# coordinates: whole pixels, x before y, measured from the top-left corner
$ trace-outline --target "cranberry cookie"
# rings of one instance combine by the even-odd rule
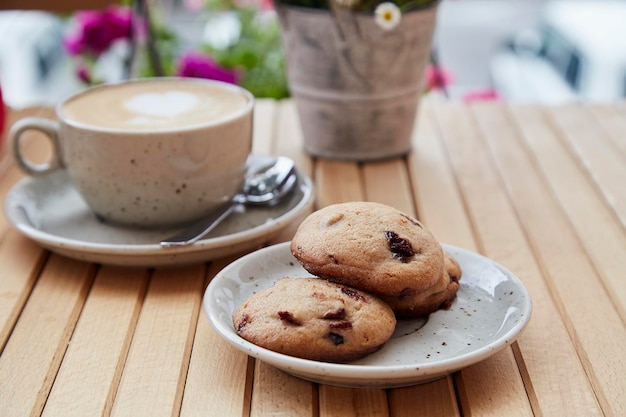
[[[314,275],[386,297],[409,297],[429,289],[440,281],[444,272],[443,250],[438,242],[420,222],[396,209],[385,205],[371,202],[352,202],[328,206],[311,214],[301,223],[291,243],[291,251],[305,269]]]
[[[460,288],[459,281],[461,277],[461,270],[457,261],[450,255],[444,252],[444,263],[445,269],[440,279],[435,285],[424,291],[410,296],[388,297],[383,296],[381,297],[392,309],[398,318],[414,318],[424,316],[443,308],[449,308],[451,303],[456,297],[457,292]]]
[[[259,292],[248,299],[233,315],[233,324],[238,334],[245,339],[259,346],[281,353],[307,359],[331,362],[345,362],[358,359],[380,349],[391,336],[395,328],[396,320],[391,308],[379,299],[367,293],[339,284],[316,278],[285,278],[276,282],[274,286]]]

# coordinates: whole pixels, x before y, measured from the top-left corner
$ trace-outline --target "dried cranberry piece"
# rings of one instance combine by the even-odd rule
[[[330,332],[327,336],[333,343],[336,346],[344,343],[344,337],[341,335],[336,333]]]
[[[247,325],[249,321],[249,315],[244,313],[237,327],[237,333],[240,334],[245,326]]]
[[[412,296],[416,294],[416,290],[412,288],[408,288],[408,287],[402,290],[399,295],[399,298],[404,298]]]
[[[294,325],[301,325],[301,322],[294,317],[293,314],[288,311],[278,311],[278,315],[281,320]]]
[[[365,297],[359,293],[355,290],[346,287],[342,287],[341,290],[344,294],[356,300],[361,301],[366,301]]]
[[[345,308],[341,308],[333,311],[328,311],[324,314],[323,319],[330,320],[339,320],[345,318]]]
[[[402,238],[396,233],[392,231],[385,231],[385,238],[387,239],[390,251],[394,254],[395,257],[399,259],[403,262],[408,262],[408,259],[416,254],[412,247],[410,242],[406,239]]]
[[[332,323],[329,325],[330,329],[343,330],[347,330],[352,329],[352,323],[349,321],[340,321],[342,322]]]

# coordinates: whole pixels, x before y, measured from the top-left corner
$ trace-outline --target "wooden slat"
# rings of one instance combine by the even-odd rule
[[[467,368],[456,375],[463,413],[496,416],[502,415],[529,416],[533,413],[516,363],[510,347],[486,360]],[[467,109],[460,104],[435,105],[435,112],[438,127],[455,170],[457,181],[462,189],[466,206],[469,198],[473,198],[477,204],[486,205],[492,197],[502,193],[502,186],[492,172],[479,139],[479,135]],[[474,227],[483,219],[471,218]],[[499,218],[489,218],[488,221],[498,225]],[[494,397],[501,399],[496,405],[493,401]]]
[[[86,263],[77,262],[58,256],[52,256],[47,263],[22,313],[0,358],[0,406],[3,415],[14,417],[37,415],[41,413],[66,349],[93,278],[94,266]]]
[[[254,153],[263,154],[267,155],[272,154],[272,140],[275,127],[275,114],[277,110],[277,103],[271,100],[256,100],[254,112],[253,137],[253,144],[252,149]]]
[[[544,416],[574,415],[583,409],[590,416],[601,415],[600,411],[591,388],[580,363],[577,354],[541,273],[540,267],[535,259],[513,206],[518,200],[517,196],[501,191],[489,195],[488,200],[468,193],[468,206],[478,219],[475,223],[485,249],[485,253],[508,267],[522,279],[531,294],[533,302],[533,315],[530,323],[515,346],[516,355],[535,413]],[[528,156],[520,145],[516,126],[501,106],[475,106],[474,112],[483,136],[491,146],[497,166],[503,170],[512,165],[529,164]],[[533,193],[532,187],[528,192]]]
[[[585,106],[586,109],[591,112],[603,132],[606,132],[613,145],[620,151],[625,158],[626,156],[626,112],[620,111],[619,107],[613,104],[606,104],[590,103]]]
[[[561,132],[560,137],[568,144],[579,159],[582,165],[586,167],[597,186],[621,222],[622,226],[626,229],[626,182],[626,157],[613,146],[609,146],[610,140],[592,116],[579,105],[569,105],[548,108],[550,119]]]
[[[626,343],[626,332],[622,321],[588,256],[554,196],[533,164],[502,145],[499,138],[488,138],[491,146],[498,155],[497,161],[511,199],[515,204],[517,215],[543,272],[544,277],[568,330],[583,366],[605,415],[621,416],[626,413],[624,392],[626,392],[622,375],[626,375],[626,363],[621,346]],[[554,135],[544,137],[544,143],[560,139],[556,130]],[[542,147],[533,151],[542,153],[548,150]]]
[[[381,162],[377,162],[365,164],[362,169],[365,185],[366,183],[365,195],[367,200],[386,204],[413,216],[416,214],[408,172],[404,158],[399,158]]]
[[[280,103],[278,107],[276,128],[273,146],[273,152],[278,155],[284,155],[290,157],[295,161],[298,168],[313,179],[313,159],[303,151],[303,141],[302,132],[296,108],[293,101],[285,101]]]
[[[456,417],[460,416],[458,407],[455,398],[455,393],[452,378],[448,377],[415,386],[392,389],[389,393],[390,417],[413,417],[417,415],[421,415],[431,417]]]
[[[275,416],[280,415],[292,417],[312,417],[317,415],[317,387],[313,384],[304,380],[291,376],[278,369],[256,360],[250,417],[256,417]]]
[[[418,217],[439,241],[471,249],[476,247],[471,226],[466,213],[447,154],[440,138],[433,112],[430,102],[426,102],[421,107],[416,129],[413,138],[413,150],[408,159],[408,165]]]
[[[318,209],[332,204],[354,201],[361,201],[365,200],[360,169],[356,163],[339,161],[326,160],[320,159],[316,164],[315,174],[316,194],[316,205]]]
[[[357,163],[340,161],[334,161],[321,159],[316,162],[315,176],[318,189],[318,198],[317,202],[319,208],[332,204],[354,201],[361,201],[365,200],[363,177]],[[320,417],[340,415],[345,416],[364,416],[369,415],[386,416],[388,407],[385,390],[378,389],[358,389],[342,388],[324,385],[319,385],[319,409]]]
[[[286,101],[281,103],[277,106],[277,110],[274,114],[276,119],[274,124],[275,128],[273,132],[271,149],[274,154],[286,156],[293,159],[298,169],[302,174],[312,178],[313,176],[313,162],[309,155],[305,153],[302,147],[302,135],[295,107],[291,101]],[[283,242],[291,240],[300,223],[315,209],[313,205],[309,210],[305,211],[290,225],[270,242],[271,244]]]
[[[363,173],[365,192],[368,201],[374,201],[389,205],[411,215],[416,215],[417,210],[414,204],[413,190],[406,159],[401,158],[382,162],[369,163],[364,165],[362,169]],[[436,406],[437,410],[447,412],[453,409],[458,414],[455,396],[450,378],[446,377],[430,383],[400,389],[400,391],[393,389],[389,390],[389,395],[388,399],[391,416],[411,415],[404,413],[419,409],[422,413],[422,407],[410,407],[411,402],[421,399],[426,399]],[[427,406],[424,415],[435,415],[429,411]],[[420,158],[413,155],[409,158],[414,161]],[[451,389],[439,389],[445,386]]]
[[[316,395],[317,389],[313,383],[296,378],[260,361],[251,361],[255,366],[250,409],[250,415],[255,417],[281,415],[312,417],[317,407]],[[273,154],[288,156],[294,160],[300,172],[308,176],[312,176],[312,161],[302,150],[302,136],[295,108],[289,101],[278,105],[275,113],[274,129],[271,133],[271,142],[268,148]],[[269,243],[273,244],[291,240],[300,222],[310,213],[311,209],[300,216],[288,227]]]
[[[250,407],[250,400],[252,377],[251,373],[253,360],[243,353],[229,346],[212,328],[205,315],[203,310],[198,312],[197,328],[187,375],[180,416],[184,417],[214,415],[227,417],[248,415]],[[207,275],[210,279],[229,262],[234,259],[218,260],[210,266]]]
[[[322,385],[319,388],[320,409],[319,412],[319,417],[332,417],[336,416],[349,417],[384,417],[388,416],[388,409],[386,391],[378,389],[354,389]]]
[[[623,277],[626,266],[626,236],[613,212],[600,196],[593,182],[568,154],[567,150],[560,141],[554,140],[555,134],[540,111],[530,106],[519,106],[511,109],[527,145],[534,150],[535,157],[563,211],[566,213],[582,244],[594,263],[596,269],[608,291],[609,296],[620,313],[622,318],[626,323],[626,281]],[[597,146],[603,146],[602,142],[598,141]]]
[[[104,416],[109,415],[119,382],[147,284],[148,275],[146,270],[103,267],[98,273],[85,305],[42,415],[46,417],[83,416]]]
[[[5,172],[0,179],[0,194],[3,202],[10,190],[24,175],[14,164],[13,159],[8,156],[4,159],[8,161]],[[11,226],[5,216],[4,210],[0,210],[0,233],[3,238],[6,231]]]
[[[9,231],[0,245],[0,352],[1,352],[24,306],[39,275],[42,264],[46,257],[46,253],[38,246],[15,231]]]
[[[183,392],[201,301],[202,291],[204,287],[205,268],[202,264],[196,266],[155,270],[143,304],[111,415],[113,416],[152,417],[177,415],[180,411]]]

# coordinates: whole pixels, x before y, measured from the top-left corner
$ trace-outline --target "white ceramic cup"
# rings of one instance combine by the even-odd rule
[[[105,221],[129,226],[156,227],[182,224],[201,217],[232,197],[240,187],[244,178],[247,159],[251,151],[254,98],[248,91],[234,85],[208,80],[172,77],[168,78],[151,78],[97,86],[74,95],[60,103],[56,109],[57,121],[41,118],[26,118],[15,123],[9,134],[15,159],[24,172],[34,176],[46,175],[58,169],[65,169],[71,181],[97,217]],[[34,129],[43,132],[51,140],[53,152],[51,159],[43,164],[35,164],[23,155],[20,144],[23,132]]]

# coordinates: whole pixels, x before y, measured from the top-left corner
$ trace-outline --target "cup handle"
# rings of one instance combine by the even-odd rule
[[[11,129],[9,133],[9,140],[12,146],[13,155],[19,167],[26,173],[33,176],[40,176],[45,175],[63,167],[59,137],[59,123],[49,119],[34,117],[27,117],[16,122]],[[36,130],[41,132],[47,136],[51,142],[52,146],[52,155],[50,160],[39,164],[28,160],[22,153],[20,145],[22,134],[29,130]]]

